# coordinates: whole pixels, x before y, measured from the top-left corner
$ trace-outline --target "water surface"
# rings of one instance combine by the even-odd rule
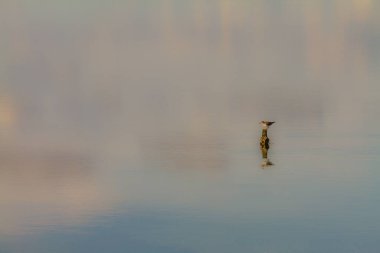
[[[53,1],[42,3],[25,0],[4,0],[0,5],[0,169],[0,253],[127,252],[140,253],[321,252],[326,253],[379,252],[380,218],[380,118],[380,48],[380,3],[371,0],[337,1],[258,0],[254,1],[173,1]],[[271,143],[269,158],[273,166],[263,167],[259,143],[260,131],[259,120],[276,120],[269,132]]]

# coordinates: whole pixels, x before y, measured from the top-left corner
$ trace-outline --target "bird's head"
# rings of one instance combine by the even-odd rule
[[[266,129],[265,130],[269,128],[269,126],[270,126],[274,123],[276,122],[266,121],[261,121],[260,123],[262,127],[262,129]]]

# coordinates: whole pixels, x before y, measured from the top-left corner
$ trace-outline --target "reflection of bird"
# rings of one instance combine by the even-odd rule
[[[274,165],[273,164],[269,159],[265,158],[262,160],[261,166],[264,168],[267,167]]]

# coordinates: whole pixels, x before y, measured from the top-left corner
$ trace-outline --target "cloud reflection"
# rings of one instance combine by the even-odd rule
[[[19,234],[32,232],[35,227],[38,231],[48,225],[70,225],[83,223],[95,216],[109,210],[116,203],[112,196],[112,190],[101,184],[93,164],[93,159],[89,154],[72,150],[46,150],[39,148],[33,150],[21,147],[10,148],[2,146],[0,154],[1,165],[0,174],[0,197],[2,205],[0,212],[2,219],[1,234]]]

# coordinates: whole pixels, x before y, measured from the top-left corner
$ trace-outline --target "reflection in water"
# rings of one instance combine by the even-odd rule
[[[262,133],[260,141],[260,146],[262,154],[262,161],[261,165],[264,169],[264,167],[272,166],[273,164],[269,159],[268,155],[268,151],[270,147],[270,142],[267,132],[270,126],[276,122],[265,121],[261,121],[262,131]]]
[[[112,189],[103,185],[95,166],[93,155],[83,150],[68,149],[60,147],[52,147],[48,149],[41,147],[28,148],[17,146],[10,148],[0,144],[0,159],[1,163],[0,172],[0,198],[2,207],[0,211],[1,222],[0,231],[0,236],[30,233],[50,228],[48,226],[67,226],[86,223],[94,217],[103,213],[115,204],[116,199],[112,197]]]

